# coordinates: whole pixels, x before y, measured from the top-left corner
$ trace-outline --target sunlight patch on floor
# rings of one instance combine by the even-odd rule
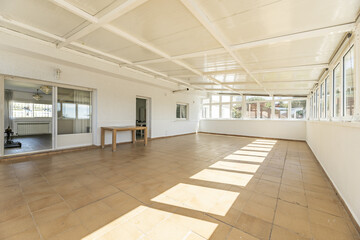
[[[252,156],[266,157],[268,154],[268,152],[251,151],[249,151],[237,150],[237,152],[236,150],[233,154],[243,155]]]
[[[147,239],[167,240],[171,238],[172,239],[177,240],[210,238],[218,225],[218,224],[203,220],[185,216],[160,210],[141,205],[133,210],[85,237],[81,240],[90,240],[101,239],[105,240],[122,239],[126,240]],[[199,237],[197,238],[190,238],[192,237]]]
[[[237,155],[231,154],[229,155],[224,158],[225,160],[242,161],[251,162],[260,163],[264,161],[265,157],[251,156]]]
[[[225,216],[228,211],[240,193],[236,192],[229,191],[199,186],[181,183],[180,183],[152,199],[152,201],[194,210]]]
[[[246,186],[253,176],[252,174],[240,173],[230,172],[218,170],[209,169],[205,169],[189,178],[200,180],[227,184],[234,185],[242,187]]]
[[[252,164],[246,163],[240,163],[223,161],[219,161],[215,163],[212,165],[208,167],[210,168],[214,168],[219,169],[236,171],[245,172],[254,173],[258,170],[259,166],[259,165]]]
[[[258,151],[262,151],[267,152],[271,151],[271,148],[258,147],[254,147],[246,146],[240,149],[243,150],[247,150]]]

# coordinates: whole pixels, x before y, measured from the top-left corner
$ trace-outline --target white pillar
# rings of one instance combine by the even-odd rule
[[[4,117],[4,110],[5,96],[4,91],[5,93],[4,84],[4,76],[1,76],[0,74],[0,156],[3,156],[4,154]]]

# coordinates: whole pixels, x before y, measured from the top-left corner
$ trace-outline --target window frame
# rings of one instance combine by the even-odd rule
[[[175,109],[175,114],[176,120],[185,121],[183,120],[188,120],[189,118],[189,105],[188,103],[178,102],[177,102],[175,106],[176,106]],[[186,109],[185,114],[186,114],[185,118],[180,118],[182,117],[178,118],[177,115],[177,111],[178,105],[181,106],[186,106]]]

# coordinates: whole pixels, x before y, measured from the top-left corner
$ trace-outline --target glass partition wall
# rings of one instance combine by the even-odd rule
[[[92,129],[92,107],[93,97],[92,91],[76,89],[71,87],[59,87],[37,81],[15,80],[5,78],[3,82],[4,103],[3,108],[4,127],[3,154],[10,155],[45,151],[69,147],[91,145],[93,140]]]

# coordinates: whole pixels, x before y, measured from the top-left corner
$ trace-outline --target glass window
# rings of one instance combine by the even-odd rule
[[[219,105],[211,105],[211,118],[219,118]]]
[[[58,87],[58,135],[68,134],[91,133],[92,129],[91,130],[92,113],[91,92],[89,91],[78,90]]]
[[[223,104],[221,108],[221,118],[230,118],[230,104]]]
[[[325,80],[325,90],[326,94],[325,103],[326,107],[325,105],[325,118],[327,118],[330,111],[330,90],[329,83],[329,79],[328,76]]]
[[[246,96],[246,101],[261,101],[272,100],[272,97],[266,96]]]
[[[249,118],[256,119],[257,117],[257,103],[248,103],[246,104],[247,108],[247,112],[246,110],[247,116]]]
[[[62,118],[65,119],[75,119],[76,117],[76,104],[72,103],[62,103]]]
[[[279,119],[287,119],[288,117],[288,101],[277,101],[279,102],[275,102],[275,117]]]
[[[52,105],[48,104],[34,104],[34,117],[45,117],[49,118],[52,117]]]
[[[221,99],[222,103],[229,103],[230,101],[230,96],[222,96]]]
[[[210,106],[208,105],[203,105],[202,112],[202,118],[206,118],[205,119],[210,117]]]
[[[232,118],[241,118],[242,116],[242,104],[232,104],[232,108],[231,110],[232,114]]]
[[[32,118],[33,116],[33,104],[31,103],[27,103],[13,102],[12,107],[12,114],[13,118]]]
[[[305,119],[306,115],[306,100],[293,100],[291,103],[291,118],[294,119]]]
[[[176,118],[179,119],[187,119],[188,117],[188,104],[182,104],[178,103],[177,105],[176,103]]]
[[[344,115],[347,116],[352,116],[354,112],[354,48],[351,48],[348,53],[344,56],[343,64],[344,64],[343,68],[344,78],[344,88],[343,86],[344,92]]]
[[[333,116],[336,117],[340,117],[341,111],[341,76],[340,65],[338,64],[336,68],[333,71],[333,97],[334,95],[333,104],[334,108]]]
[[[242,96],[232,96],[232,102],[241,102],[242,100]]]
[[[324,109],[325,103],[324,105],[325,101],[325,96],[324,83],[322,83],[320,87],[320,118],[324,118],[324,113],[325,113]]]
[[[218,95],[212,95],[211,97],[212,103],[219,103],[220,101],[220,96]]]
[[[315,100],[316,98],[315,111],[315,117],[318,118],[319,118],[319,88],[317,88],[316,91],[316,96]]]
[[[262,102],[258,105],[260,105],[260,118],[265,119],[267,119],[271,118],[271,102]]]
[[[209,104],[210,103],[210,99],[208,98],[206,98],[202,100],[202,103],[205,104]]]

